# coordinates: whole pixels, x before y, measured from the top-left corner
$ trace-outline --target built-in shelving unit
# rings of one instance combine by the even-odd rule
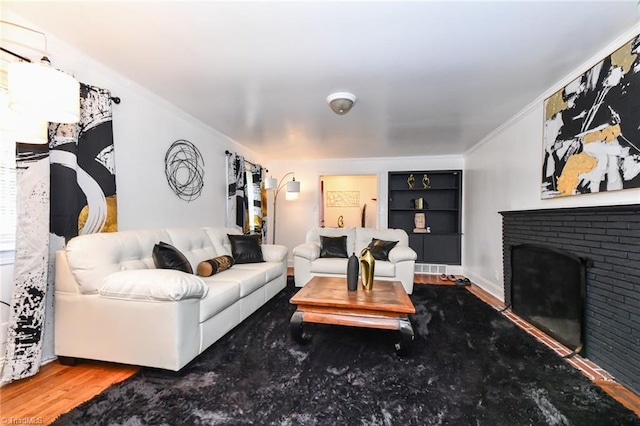
[[[417,263],[427,263],[461,265],[461,235],[462,170],[439,170],[437,171],[399,171],[389,172],[388,185],[389,202],[388,207],[388,227],[404,229],[409,235],[410,245],[418,254]],[[425,212],[426,220],[426,227],[430,228],[430,233],[414,233],[414,219],[417,212]],[[416,201],[421,197],[423,201],[423,209],[416,208]]]

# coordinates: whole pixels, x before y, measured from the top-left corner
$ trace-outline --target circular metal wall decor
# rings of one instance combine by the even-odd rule
[[[200,196],[203,188],[204,164],[203,158],[200,152],[194,144],[186,140],[176,140],[169,148],[165,156],[165,174],[169,185],[175,194],[180,198],[187,201],[194,200]]]

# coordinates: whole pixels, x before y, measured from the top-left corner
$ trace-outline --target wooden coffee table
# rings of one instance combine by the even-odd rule
[[[317,323],[383,329],[396,330],[400,331],[400,340],[395,346],[397,352],[401,355],[405,355],[410,352],[414,334],[408,315],[415,313],[415,309],[402,284],[397,281],[374,281],[373,290],[364,291],[359,281],[357,291],[348,291],[345,278],[329,277],[315,277],[290,299],[290,303],[297,305],[297,309],[292,316],[290,322],[290,330],[292,338],[297,342],[303,344],[310,340],[303,330],[303,323]]]

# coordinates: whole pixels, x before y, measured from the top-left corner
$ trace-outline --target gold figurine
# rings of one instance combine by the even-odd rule
[[[430,180],[427,174],[424,174],[422,178],[422,184],[424,189],[430,189]]]
[[[414,189],[415,181],[414,175],[412,174],[411,173],[407,180],[407,182],[409,189]]]
[[[373,286],[374,273],[375,265],[375,260],[369,248],[365,247],[361,253],[360,261],[361,265],[362,283],[364,290],[371,290]]]

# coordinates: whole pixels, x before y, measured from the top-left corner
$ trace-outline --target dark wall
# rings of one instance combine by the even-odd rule
[[[510,258],[510,246],[528,243],[545,244],[561,248],[593,261],[593,266],[587,270],[587,288],[585,306],[585,348],[581,354],[591,360],[610,373],[619,381],[640,394],[640,205],[555,209],[547,210],[500,212],[503,216],[503,256],[505,291],[505,301],[509,304],[511,279]]]

